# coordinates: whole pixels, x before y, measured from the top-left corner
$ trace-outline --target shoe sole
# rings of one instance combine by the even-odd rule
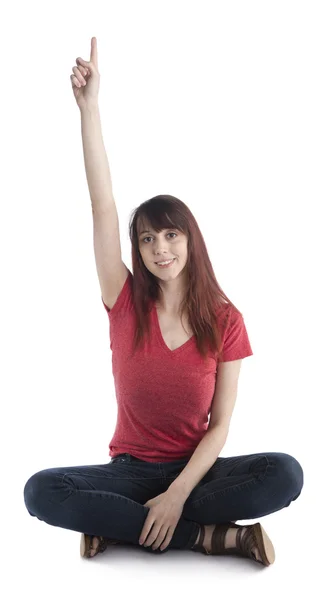
[[[80,543],[80,556],[84,558],[93,558],[99,553],[98,549],[98,545],[96,549],[96,553],[93,555],[90,554],[90,550],[92,549],[92,540],[94,536],[91,536],[87,534],[83,533],[81,534]],[[121,543],[118,541],[112,540],[108,540],[108,545],[115,545]]]
[[[275,552],[274,547],[268,535],[260,523],[257,523],[252,526],[255,536],[257,542],[257,546],[259,551],[262,562],[267,566],[271,565],[275,560]]]
[[[90,541],[90,536],[85,535],[87,534],[82,533],[81,535],[80,544],[80,553],[81,557],[90,557],[89,553],[91,544]]]

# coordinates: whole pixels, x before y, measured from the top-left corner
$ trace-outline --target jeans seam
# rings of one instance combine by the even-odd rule
[[[234,489],[239,489],[251,483],[255,483],[257,481],[254,477],[248,481],[243,483],[244,484],[235,484],[226,488],[222,490],[215,491],[205,495],[200,498],[198,498],[189,504],[194,506],[205,499],[215,496],[215,497],[221,495],[225,494],[228,491],[230,491]]]
[[[160,480],[163,478],[159,476],[153,477],[119,477],[113,476],[115,477],[109,477],[110,480],[129,480],[134,481],[143,480],[141,481],[154,479],[156,480]],[[65,473],[63,474],[61,483],[69,487],[71,487],[67,481],[68,480],[64,480],[66,476],[67,477],[73,476],[75,475],[79,476],[81,474],[77,473]],[[87,476],[91,479],[93,477],[91,476]],[[83,490],[86,491],[93,491],[91,490]]]
[[[270,467],[273,466],[268,460],[264,474],[259,477],[253,477],[249,480],[240,484],[234,484],[221,490],[215,491],[205,495],[195,500],[190,502],[189,505],[195,507],[199,503],[201,503],[208,498],[215,497],[215,498],[226,493],[227,491],[238,490],[242,489],[250,484],[258,483],[262,483],[265,478]]]

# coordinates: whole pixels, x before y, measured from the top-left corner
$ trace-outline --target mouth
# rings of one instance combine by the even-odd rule
[[[155,262],[156,265],[160,268],[165,268],[169,267],[174,263],[175,259],[175,258],[171,259],[167,259],[170,261],[168,263],[160,264],[159,263],[159,262]],[[163,261],[159,261],[161,262]]]

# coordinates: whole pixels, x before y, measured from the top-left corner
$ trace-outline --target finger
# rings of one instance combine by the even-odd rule
[[[75,85],[77,87],[79,88],[82,87],[82,86],[78,80],[74,75],[72,75],[70,76],[72,85],[73,89]]]
[[[93,66],[91,63],[86,61],[80,57],[79,56],[76,60],[78,67],[82,66],[84,68],[90,73],[92,72]]]
[[[152,544],[152,549],[155,550],[163,543],[166,537],[168,529],[165,533],[165,530],[162,528],[155,541],[153,545]]]
[[[152,550],[154,550],[154,551],[158,549],[158,548],[161,544],[162,543],[164,538],[162,536],[161,538],[157,538],[155,542],[152,546]]]
[[[78,67],[77,67],[83,76],[87,76],[88,75],[88,71],[87,68],[83,67],[82,65],[78,65]]]
[[[148,523],[146,518],[146,520],[139,538],[139,544],[144,544],[142,543],[146,540],[149,533],[153,524],[152,522],[151,524],[149,520]]]
[[[160,533],[162,528],[161,526],[157,526],[156,528],[153,527],[149,536],[146,541],[145,540],[144,546],[150,546],[156,541],[157,541],[158,536],[162,534]],[[162,540],[161,538],[160,543]]]
[[[98,70],[98,61],[97,42],[96,37],[92,37],[91,41],[91,45],[90,60],[95,66]]]
[[[74,66],[72,70],[73,70],[74,74],[78,80],[81,84],[81,85],[85,85],[86,83],[86,82],[83,76],[78,68]]]
[[[165,540],[161,546],[160,549],[162,551],[167,548],[170,543],[172,539],[175,528],[170,527],[167,532],[166,535]]]
[[[89,76],[90,74],[90,69],[86,68],[88,67],[82,66],[82,65],[78,63],[78,58],[77,60],[77,67],[84,77]]]
[[[160,546],[160,550],[162,551],[166,549],[170,542],[172,538],[171,538],[167,540]]]

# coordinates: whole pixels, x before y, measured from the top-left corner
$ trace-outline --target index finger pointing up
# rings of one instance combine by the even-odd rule
[[[98,70],[98,63],[97,46],[97,42],[96,37],[92,37],[91,41],[91,45],[90,60],[95,66]]]

